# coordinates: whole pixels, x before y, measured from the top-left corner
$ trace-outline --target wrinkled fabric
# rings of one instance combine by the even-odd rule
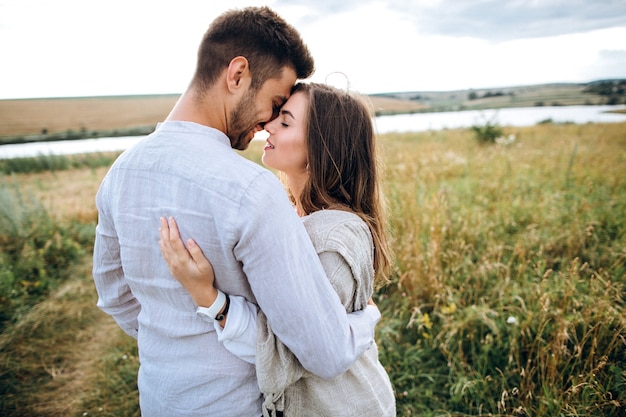
[[[333,376],[345,370],[369,345],[357,346],[356,336],[373,338],[371,323],[356,316],[347,317],[325,275],[321,263],[301,222],[290,203],[282,185],[273,173],[246,159],[230,147],[229,139],[220,131],[191,122],[164,122],[152,134],[122,154],[110,168],[97,194],[98,221],[93,261],[93,274],[98,296],[98,306],[113,317],[126,333],[137,339],[140,363],[138,383],[142,416],[260,416],[262,401],[253,365],[236,357],[219,342],[213,325],[197,318],[193,299],[170,273],[158,245],[160,216],[175,216],[184,240],[193,237],[213,264],[217,287],[226,293],[241,296],[261,307],[272,324],[273,330],[308,369],[322,376]]]
[[[328,416],[391,417],[396,415],[394,391],[387,373],[379,361],[377,346],[373,344],[345,373],[330,379],[324,379],[307,372],[284,344],[273,334],[271,326],[263,313],[259,312],[257,318],[257,377],[260,388],[265,397],[264,417],[276,416],[276,411],[284,411],[285,416]],[[372,295],[374,278],[372,237],[365,222],[353,213],[334,210],[323,210],[304,217],[304,224],[321,260],[329,280],[337,292],[347,312],[363,309]]]

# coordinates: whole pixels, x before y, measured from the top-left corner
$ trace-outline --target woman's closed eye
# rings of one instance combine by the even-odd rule
[[[289,120],[296,120],[291,112],[292,111],[287,110],[283,108],[280,113],[280,123],[282,127],[289,127],[290,125],[288,121]]]

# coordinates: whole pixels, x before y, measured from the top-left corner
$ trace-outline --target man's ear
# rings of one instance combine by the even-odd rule
[[[229,91],[234,92],[238,89],[249,86],[251,81],[251,77],[248,60],[242,56],[237,56],[230,61],[227,71],[227,83]]]

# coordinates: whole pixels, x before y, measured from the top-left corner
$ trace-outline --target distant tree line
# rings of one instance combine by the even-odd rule
[[[505,93],[501,91],[496,91],[494,92],[488,91],[481,95],[480,95],[475,91],[470,91],[468,95],[468,100],[475,100],[481,98],[486,98],[503,96],[507,95],[512,96],[515,94],[511,92],[509,93]]]
[[[587,84],[583,91],[585,93],[595,94],[607,97],[607,104],[613,105],[622,103],[626,104],[626,79],[619,79],[617,80],[606,80],[598,81]]]

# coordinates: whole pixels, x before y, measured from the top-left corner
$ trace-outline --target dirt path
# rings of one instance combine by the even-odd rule
[[[25,314],[20,321],[0,334],[0,389],[4,398],[0,398],[0,415],[23,416],[83,416],[86,411],[90,416],[110,399],[100,397],[103,381],[109,378],[104,372],[117,372],[106,368],[106,360],[122,345],[134,346],[130,340],[119,328],[112,318],[105,314],[96,307],[97,297],[91,274],[91,255],[87,254],[83,260],[75,265],[70,273],[71,278],[49,296]],[[74,218],[86,223],[95,222],[95,193],[108,167],[92,170],[87,168],[74,170],[15,175],[14,180],[18,183],[22,194],[35,196],[59,222]]]
[[[96,307],[96,295],[91,275],[91,259],[86,259],[84,264],[77,267],[73,278],[26,314],[19,322],[0,337],[2,362],[8,366],[3,371],[10,375],[14,375],[19,386],[11,402],[17,416],[83,416],[83,403],[97,392],[102,358],[124,335],[113,320]]]
[[[34,397],[33,410],[36,415],[47,416],[62,416],[81,415],[83,400],[94,388],[98,363],[105,353],[111,341],[119,333],[119,328],[111,318],[103,313],[98,311],[87,313],[93,316],[88,326],[77,330],[75,341],[68,340],[65,344],[55,346],[58,355],[62,356],[61,366],[49,365],[48,370],[52,379]],[[72,293],[82,293],[93,290],[93,284],[85,280],[80,280],[68,284],[64,290],[67,294]],[[95,302],[95,297],[88,297],[91,303],[81,304],[85,310],[96,309]],[[56,297],[45,302],[46,303],[54,303]]]

